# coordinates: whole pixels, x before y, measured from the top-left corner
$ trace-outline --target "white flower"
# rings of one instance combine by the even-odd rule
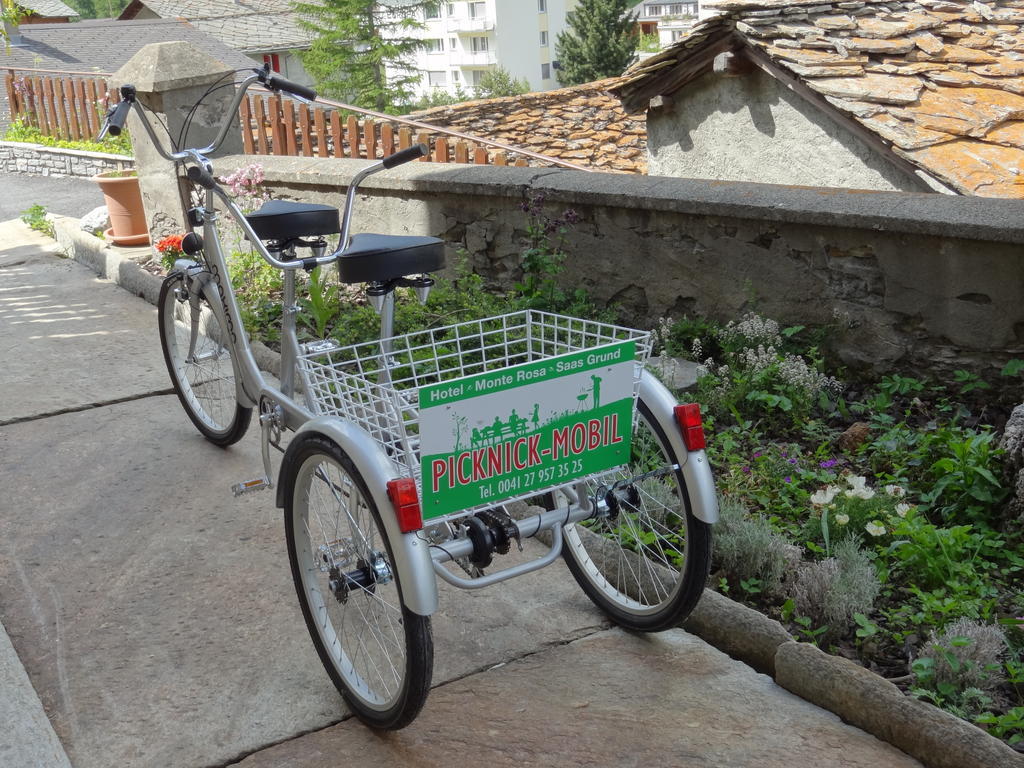
[[[901,518],[905,518],[908,512],[913,508],[912,505],[905,503],[900,503],[896,505],[895,510],[896,514]]]
[[[862,476],[851,476],[846,479],[851,488],[845,492],[845,496],[852,498],[870,499],[875,496],[875,492],[871,489],[866,487],[866,478]]]
[[[888,495],[898,498],[902,498],[906,495],[906,490],[902,487],[897,485],[887,485],[883,488]]]
[[[846,525],[849,521],[849,516],[843,513],[839,513],[834,516],[835,522],[839,525]]]
[[[872,521],[865,526],[865,530],[871,535],[877,537],[885,534],[886,532],[883,525],[876,521]]]
[[[829,505],[834,499],[841,489],[837,486],[830,485],[814,493],[810,498],[811,503],[817,506]]]

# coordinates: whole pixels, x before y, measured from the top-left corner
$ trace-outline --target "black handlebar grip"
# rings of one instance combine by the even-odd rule
[[[198,166],[193,166],[188,168],[187,173],[187,177],[193,182],[198,184],[206,189],[212,189],[216,184],[214,177],[205,170]]]
[[[428,154],[429,150],[425,144],[419,143],[393,154],[383,159],[382,164],[385,169],[390,169],[399,165],[415,160]]]
[[[266,79],[266,86],[272,90],[279,90],[287,92],[310,101],[315,101],[317,97],[315,90],[306,86],[301,85],[275,75],[269,75]]]
[[[132,104],[131,100],[122,100],[108,113],[105,124],[106,133],[112,136],[119,136],[122,132],[125,123]]]

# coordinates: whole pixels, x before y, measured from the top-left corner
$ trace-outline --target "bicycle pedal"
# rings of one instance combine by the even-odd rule
[[[249,493],[271,488],[273,483],[265,476],[262,477],[237,483],[231,486],[232,493],[236,497]]]

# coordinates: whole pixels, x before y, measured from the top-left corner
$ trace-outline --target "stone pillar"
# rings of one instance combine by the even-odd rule
[[[171,151],[167,132],[177,142],[192,107],[213,84],[231,83],[234,71],[188,43],[179,41],[150,44],[144,47],[113,75],[110,83],[118,88],[124,84],[134,85],[141,104],[156,113],[159,121],[151,114],[146,115],[166,150]],[[157,154],[137,116],[132,112],[127,124],[131,138],[150,233],[154,243],[163,236],[187,232],[186,213],[191,185],[181,177],[180,170]],[[205,96],[202,106],[194,112],[183,147],[201,147],[207,145],[214,139],[221,121],[236,92],[229,87],[216,90]],[[223,144],[214,156],[242,153],[242,140],[237,114]]]

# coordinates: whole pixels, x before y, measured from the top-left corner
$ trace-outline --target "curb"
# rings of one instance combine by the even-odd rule
[[[844,658],[832,656],[809,644],[796,642],[780,623],[711,590],[705,590],[699,604],[681,627],[734,658],[773,678],[778,685],[916,758],[928,768],[1024,768],[1024,756],[981,729],[927,703],[905,696],[896,686],[872,672]],[[80,230],[75,219],[54,216],[56,238],[68,255],[133,293],[156,305],[162,279],[146,271],[98,238]],[[258,342],[252,344],[259,367],[279,376],[280,356]]]

